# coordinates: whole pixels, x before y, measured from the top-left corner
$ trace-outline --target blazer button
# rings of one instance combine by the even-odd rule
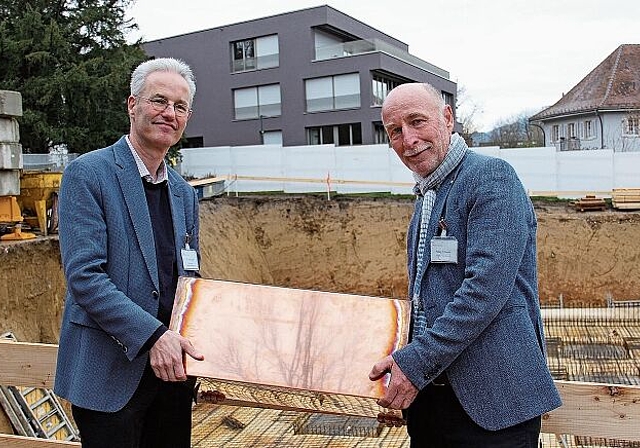
[[[154,290],[152,293],[152,295],[154,299],[158,299],[159,295],[158,291]]]

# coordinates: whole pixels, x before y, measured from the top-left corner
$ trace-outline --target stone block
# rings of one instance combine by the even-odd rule
[[[0,117],[0,142],[15,143],[19,142],[19,125],[16,119],[12,118],[4,117]]]
[[[0,169],[9,170],[19,169],[23,168],[22,146],[18,143],[0,143]]]
[[[17,170],[7,170],[5,171],[0,171],[0,196],[8,196],[12,195],[16,196],[20,195],[20,172]]]
[[[22,100],[20,92],[5,90],[0,90],[0,116],[18,117],[23,115],[22,104]]]

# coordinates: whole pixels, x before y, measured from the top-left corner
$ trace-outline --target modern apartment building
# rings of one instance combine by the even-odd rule
[[[387,141],[380,117],[381,104],[390,89],[405,82],[428,82],[442,91],[443,99],[455,109],[456,83],[450,80],[448,72],[410,54],[408,45],[333,8],[325,5],[147,42],[143,47],[151,57],[179,57],[193,68],[197,81],[197,93],[192,117],[186,131],[190,147],[277,144],[285,146],[323,144],[350,145],[382,143]]]

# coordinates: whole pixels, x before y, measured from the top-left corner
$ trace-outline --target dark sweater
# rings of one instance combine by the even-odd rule
[[[143,181],[149,211],[154,235],[160,289],[159,294],[159,305],[158,318],[165,326],[169,325],[177,285],[178,273],[174,234],[169,195],[169,189],[166,181],[158,184]]]

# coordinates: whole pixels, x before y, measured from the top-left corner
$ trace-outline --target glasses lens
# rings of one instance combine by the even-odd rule
[[[141,97],[144,99],[149,102],[149,103],[154,110],[158,112],[164,112],[170,104],[168,100],[164,98],[147,98]],[[174,110],[175,115],[179,117],[183,117],[187,115],[190,111],[187,105],[183,104],[175,104],[175,102],[172,106]]]
[[[176,115],[179,116],[185,116],[188,114],[189,110],[189,109],[186,105],[182,104],[174,104],[174,110]]]

